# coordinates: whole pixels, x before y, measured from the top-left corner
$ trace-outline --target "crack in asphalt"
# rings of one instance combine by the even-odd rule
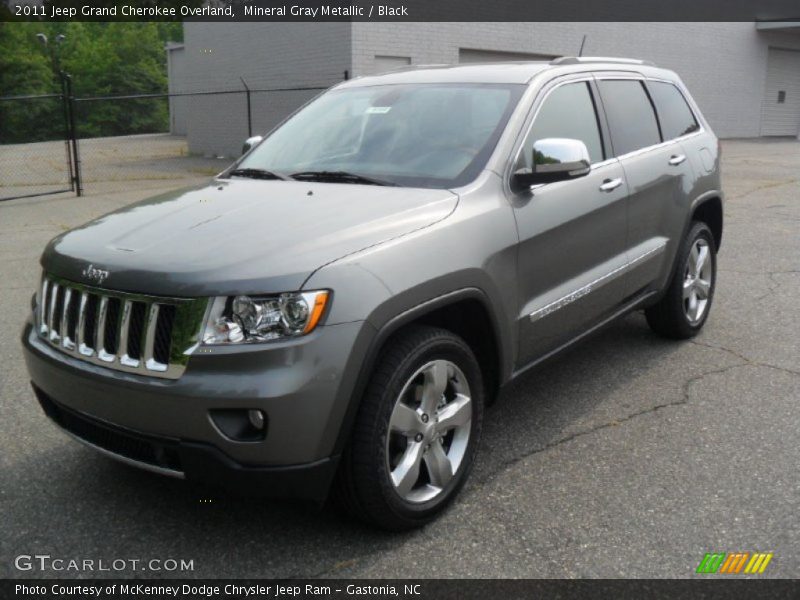
[[[783,367],[751,359],[736,351],[725,347],[701,342],[694,340],[688,340],[691,344],[728,353],[742,362],[704,371],[685,380],[683,384],[681,398],[677,400],[656,405],[627,415],[618,419],[597,425],[588,429],[579,431],[514,457],[501,463],[495,472],[474,483],[477,490],[490,483],[497,477],[497,473],[503,471],[529,457],[567,443],[576,439],[608,428],[617,426],[643,416],[654,413],[663,409],[684,405],[689,402],[690,389],[692,385],[711,375],[723,373],[746,366],[752,366],[772,369],[796,376],[800,376],[800,372]]]
[[[760,295],[755,298],[755,302],[758,302],[768,297],[773,295],[777,290],[781,283],[775,279],[775,274],[771,272],[765,272],[767,279],[767,289],[764,293]]]
[[[788,220],[791,221],[800,221],[800,217],[796,215],[783,212],[779,212],[773,209],[764,209],[757,207],[733,207],[726,215],[727,223],[735,222],[740,223],[749,217],[751,213],[757,213],[760,220],[771,219],[781,222]],[[735,211],[741,211],[748,214],[737,215]]]
[[[765,275],[767,278],[767,291],[753,299],[757,302],[766,298],[775,293],[779,287],[785,284],[775,277],[779,275],[794,274],[800,273],[798,269],[779,270],[769,271],[765,270],[761,271],[735,270],[733,269],[719,269],[717,273],[732,273],[754,275]],[[718,348],[725,350],[725,348]]]
[[[793,274],[800,273],[800,269],[778,270],[771,271],[763,270],[756,271],[748,270],[726,269],[718,269],[718,273],[722,273],[726,272],[731,273],[745,274],[760,275],[767,274],[765,275],[770,275]]]
[[[737,351],[726,347],[700,342],[696,340],[690,340],[689,343],[699,346],[726,352],[739,359],[745,362],[741,365],[738,366],[753,366],[773,369],[784,372],[791,375],[800,376],[800,371],[796,371],[788,368],[779,366],[764,362],[751,359]]]
[[[796,179],[787,179],[789,180],[776,181],[771,181],[742,193],[737,195],[732,195],[728,197],[728,201],[731,201],[743,198],[762,190],[789,185],[796,183],[800,180]],[[750,208],[748,207],[736,207],[739,208]]]
[[[684,405],[688,403],[690,389],[692,385],[711,375],[725,373],[734,369],[746,366],[761,366],[784,370],[773,365],[760,364],[741,357],[742,362],[704,371],[685,380],[682,386],[680,399],[656,405],[627,415],[609,422],[599,424],[591,428],[579,431],[524,453],[502,462],[494,472],[475,482],[475,489],[481,489],[494,480],[500,472],[504,472],[509,468],[530,457],[549,450],[582,437],[613,427],[626,423],[640,417],[652,414],[663,409]],[[708,346],[707,347],[720,350],[725,349]],[[800,375],[799,373],[787,371],[796,375]]]

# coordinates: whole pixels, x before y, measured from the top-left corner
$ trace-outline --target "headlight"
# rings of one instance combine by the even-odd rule
[[[225,297],[216,298],[213,303],[203,337],[204,344],[218,344],[263,342],[304,335],[314,330],[323,314],[329,297],[328,291],[314,291],[308,292],[287,293],[262,297],[245,296]]]

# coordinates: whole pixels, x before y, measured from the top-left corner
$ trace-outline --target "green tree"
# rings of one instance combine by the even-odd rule
[[[60,93],[59,81],[55,75],[56,63],[72,76],[75,97],[164,93],[167,89],[165,41],[179,41],[182,37],[181,23],[115,22],[21,23],[0,23],[0,96]],[[120,135],[164,131],[168,129],[168,109],[166,99],[82,101],[76,103],[76,120],[81,137]],[[58,118],[60,109],[56,100],[20,100],[0,102],[0,143],[56,139],[62,135],[63,118]],[[49,39],[48,47],[37,41],[36,33],[44,33]],[[56,34],[65,34],[64,42],[55,44]],[[52,52],[58,52],[58,60],[54,62]]]
[[[0,96],[40,95],[58,93],[57,83],[54,77],[51,61],[36,38],[36,30],[27,23],[0,23]],[[43,98],[34,100],[0,100],[0,143],[11,143],[24,141],[59,138],[63,134],[63,116],[58,98]]]

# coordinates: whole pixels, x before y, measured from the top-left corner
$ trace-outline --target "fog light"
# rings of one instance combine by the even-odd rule
[[[248,416],[250,423],[255,429],[260,430],[264,429],[265,422],[264,413],[260,410],[256,409],[252,409],[248,411]]]
[[[255,442],[265,440],[269,423],[267,414],[263,410],[255,409],[239,408],[241,409],[213,409],[209,411],[211,419],[221,434],[232,441],[241,442]]]

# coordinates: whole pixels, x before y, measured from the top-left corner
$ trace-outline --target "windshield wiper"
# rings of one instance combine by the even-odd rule
[[[290,176],[294,179],[299,180],[340,183],[347,183],[386,186],[397,186],[398,184],[393,182],[369,177],[344,171],[326,171],[308,171],[295,173]]]
[[[287,181],[291,178],[285,175],[264,169],[250,168],[241,168],[230,171],[228,175],[231,176],[242,177],[256,179],[274,179]]]

